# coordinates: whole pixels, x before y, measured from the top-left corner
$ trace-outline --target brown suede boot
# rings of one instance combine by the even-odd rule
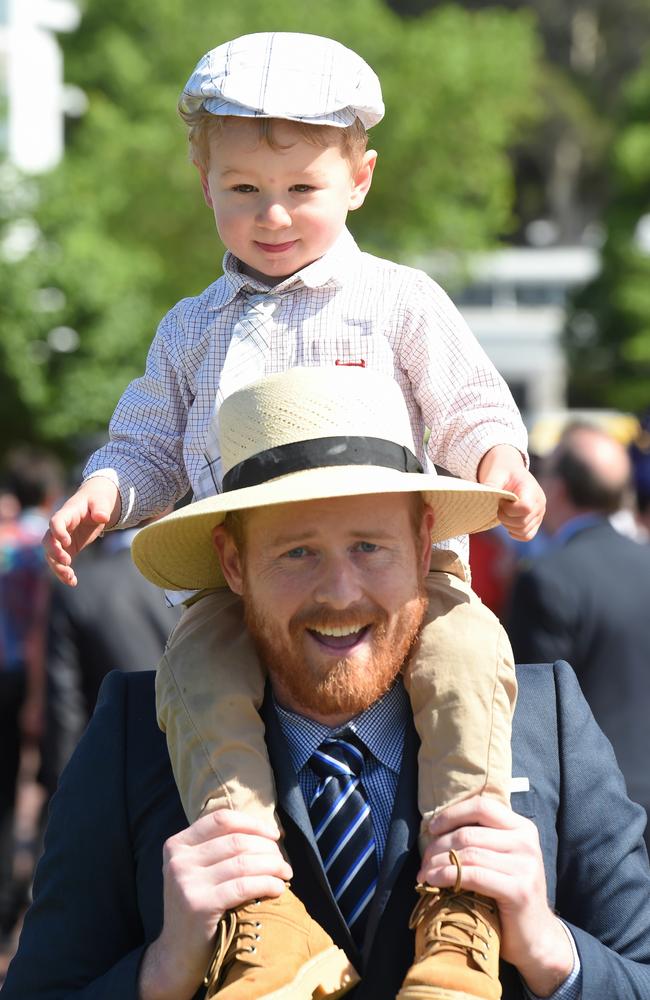
[[[416,931],[414,963],[407,974],[396,1000],[498,1000],[502,994],[499,975],[500,924],[496,903],[486,897],[470,892],[434,888],[427,885],[418,885],[417,889],[421,896],[413,911],[409,926]]]
[[[206,1000],[217,996],[222,1000],[315,1000],[341,997],[359,982],[359,977],[346,955],[310,916],[297,896],[288,887],[279,898],[257,900],[224,915],[217,932],[217,942],[214,957],[203,983],[207,986]]]

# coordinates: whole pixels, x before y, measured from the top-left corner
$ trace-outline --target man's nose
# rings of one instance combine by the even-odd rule
[[[291,223],[291,217],[289,212],[285,205],[280,201],[276,199],[267,199],[259,208],[257,219],[259,225],[268,229],[277,229],[289,227]]]
[[[317,604],[326,604],[333,609],[344,610],[357,602],[363,597],[363,591],[357,570],[348,558],[342,557],[338,558],[334,557],[326,560],[322,563],[313,593],[313,598]]]

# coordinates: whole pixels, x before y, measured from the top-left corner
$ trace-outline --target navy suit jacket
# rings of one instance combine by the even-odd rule
[[[34,899],[3,992],[3,1000],[137,1000],[138,968],[146,945],[157,937],[162,925],[162,843],[186,824],[172,776],[164,738],[155,725],[153,674],[110,674],[103,686],[95,716],[63,777],[53,802],[43,857],[35,878]],[[647,1000],[650,996],[650,870],[643,840],[644,810],[629,801],[609,743],[597,727],[569,666],[560,662],[553,666],[518,667],[519,695],[513,730],[513,776],[529,778],[530,790],[513,793],[513,808],[535,821],[539,831],[551,904],[572,929],[582,964],[584,1000]],[[349,996],[355,1000],[394,1000],[412,958],[414,941],[408,927],[418,864],[416,786],[417,738],[409,732],[391,826],[363,953],[358,955],[335,905],[315,848],[304,803],[274,711],[265,705],[268,744],[277,781],[279,807],[294,875],[293,888],[338,944],[346,949],[362,974],[362,982]],[[520,1000],[524,995],[515,969],[502,965],[503,1000]]]

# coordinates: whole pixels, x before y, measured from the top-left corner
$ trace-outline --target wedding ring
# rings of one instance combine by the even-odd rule
[[[449,856],[450,861],[456,868],[457,873],[456,876],[456,880],[453,889],[453,893],[460,893],[462,886],[462,865],[460,859],[457,854],[453,849],[450,849]]]

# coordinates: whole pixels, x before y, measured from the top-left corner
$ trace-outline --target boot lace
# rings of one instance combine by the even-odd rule
[[[254,913],[247,912],[252,908],[259,905],[260,901],[256,900],[236,911],[227,911],[219,922],[216,933],[216,940],[213,955],[203,980],[203,984],[207,989],[206,996],[211,997],[216,992],[220,981],[227,973],[234,962],[256,952],[257,948],[256,942],[260,939],[261,922],[255,919]]]
[[[496,904],[476,894],[462,891],[455,893],[448,889],[442,889],[423,884],[416,887],[420,897],[411,914],[408,927],[415,931],[424,920],[427,925],[420,961],[442,951],[453,951],[464,955],[469,954],[486,960],[493,932],[486,920],[480,916],[496,913]],[[459,941],[458,931],[462,936]]]

